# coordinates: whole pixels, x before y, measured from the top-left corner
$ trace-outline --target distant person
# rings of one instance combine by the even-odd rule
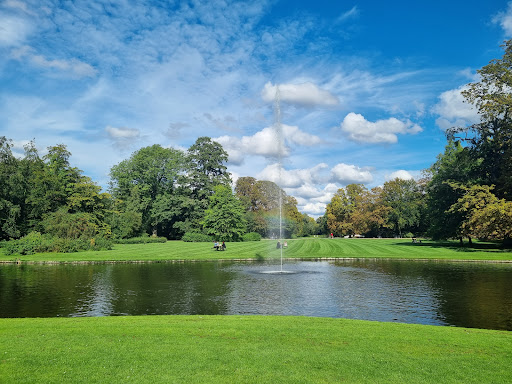
[[[283,248],[287,248],[288,245],[286,240],[283,245]]]
[[[222,242],[222,250],[226,250],[226,247],[225,242]]]
[[[276,249],[280,249],[281,248],[281,244],[279,240],[277,243]]]

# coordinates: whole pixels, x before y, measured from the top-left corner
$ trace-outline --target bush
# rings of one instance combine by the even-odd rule
[[[405,234],[404,233],[403,238],[411,238],[415,237],[413,233],[409,232]]]
[[[139,236],[141,237],[136,237],[125,239],[115,239],[115,243],[120,244],[136,244],[155,243],[165,243],[168,239],[164,237],[159,237]]]
[[[195,232],[191,231],[184,234],[182,238],[182,241],[187,242],[212,242],[213,238],[210,236],[200,232]]]
[[[27,235],[17,240],[8,241],[5,245],[5,254],[9,255],[13,254],[26,255],[37,253],[52,252],[70,253],[87,250],[107,250],[112,248],[112,241],[102,237],[98,237],[89,239],[83,238],[74,239],[54,237],[50,235],[37,232],[32,232]]]
[[[261,241],[261,237],[262,238],[260,234],[256,232],[251,232],[244,234],[242,238],[244,242],[253,241]]]

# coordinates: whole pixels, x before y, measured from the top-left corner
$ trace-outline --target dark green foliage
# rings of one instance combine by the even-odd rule
[[[191,231],[192,232],[187,232],[183,235],[182,240],[185,242],[210,242],[214,241],[212,236],[199,232],[195,232]]]
[[[106,237],[110,237],[110,227],[104,223],[98,220],[96,216],[90,213],[81,212],[75,213],[68,213],[67,208],[63,208],[50,214],[43,220],[42,225],[46,233],[56,237],[72,239],[84,238],[89,239],[97,236]]]
[[[261,241],[262,238],[260,234],[256,232],[251,232],[244,234],[243,237],[242,236],[244,242],[253,241]]]
[[[89,250],[108,250],[112,248],[112,241],[101,237],[88,239],[84,238],[61,238],[52,236],[48,234],[42,234],[38,232],[32,232],[27,235],[17,240],[12,240],[5,243],[4,247],[4,251],[6,255],[16,254],[23,255],[46,252],[57,252],[68,253]]]
[[[113,238],[118,239],[127,239],[140,236],[141,232],[142,217],[140,213],[131,211],[126,212],[113,212],[105,218],[110,224]]]

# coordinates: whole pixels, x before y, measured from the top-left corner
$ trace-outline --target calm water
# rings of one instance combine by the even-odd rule
[[[295,273],[277,274],[261,273],[275,270],[280,267],[266,264],[223,262],[130,264],[51,265],[0,265],[0,317],[41,317],[175,314],[240,314],[295,315],[343,318],[512,330],[512,264],[492,264],[377,261],[363,261],[315,262],[286,263],[283,269]]]

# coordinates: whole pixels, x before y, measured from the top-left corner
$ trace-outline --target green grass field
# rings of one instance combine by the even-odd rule
[[[488,243],[476,243],[474,248],[460,247],[457,242],[437,242],[425,241],[421,244],[413,244],[410,239],[339,239],[310,238],[304,239],[288,240],[288,248],[283,250],[283,257],[288,258],[302,258],[306,259],[325,258],[387,258],[412,259],[467,260],[512,260],[512,252],[508,250],[501,250],[497,245]],[[0,261],[12,261],[16,260],[41,262],[50,261],[60,262],[65,261],[147,261],[182,260],[244,259],[280,258],[280,250],[276,249],[276,241],[263,240],[258,242],[227,243],[227,251],[220,252],[213,250],[211,243],[187,243],[179,241],[170,241],[165,243],[124,245],[115,245],[113,250],[105,251],[69,253],[49,253],[19,256],[7,256],[0,252]]]
[[[145,316],[139,317],[61,318],[43,319],[0,319],[0,382],[6,383],[295,383],[512,383],[512,332],[400,324],[324,318],[256,316]]]

